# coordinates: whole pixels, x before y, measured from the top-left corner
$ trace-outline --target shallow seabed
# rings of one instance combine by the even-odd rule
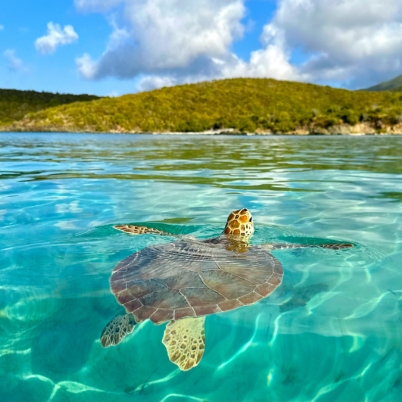
[[[402,137],[269,137],[34,134],[0,134],[1,179],[0,184],[1,257],[0,269],[0,401],[380,401],[401,401],[402,393]],[[336,251],[315,249],[281,250],[273,252],[283,265],[284,281],[272,296],[249,307],[206,317],[206,350],[199,367],[184,373],[169,361],[162,340],[164,327],[147,322],[137,325],[135,332],[116,347],[103,349],[98,338],[105,324],[115,315],[123,311],[109,291],[109,276],[117,262],[148,245],[174,240],[151,235],[131,237],[111,228],[115,223],[144,223],[179,234],[190,233],[202,239],[220,234],[229,211],[245,206],[253,212],[256,229],[253,243],[293,241],[311,242],[335,240],[352,242],[357,246],[350,250]]]

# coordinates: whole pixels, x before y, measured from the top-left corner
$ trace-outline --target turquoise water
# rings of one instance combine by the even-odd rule
[[[27,134],[0,134],[0,253],[0,401],[232,401],[397,401],[402,399],[402,137],[269,137]],[[279,250],[272,253],[283,263],[284,281],[272,296],[249,307],[206,317],[206,351],[199,366],[183,373],[168,358],[162,342],[164,327],[144,321],[119,346],[103,349],[98,338],[108,321],[123,310],[109,290],[110,272],[119,261],[146,246],[173,240],[152,235],[132,237],[111,228],[115,223],[140,223],[177,233],[206,238],[220,234],[229,211],[245,206],[252,211],[256,228],[253,243],[293,241],[312,242],[332,240],[354,242],[355,248],[341,251],[315,249]]]

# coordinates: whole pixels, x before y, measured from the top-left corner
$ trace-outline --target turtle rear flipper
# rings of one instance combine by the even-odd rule
[[[290,249],[309,248],[322,248],[334,250],[338,250],[350,248],[354,247],[354,245],[350,243],[338,243],[316,244],[302,244],[282,243],[269,243],[261,246],[262,248],[270,250]]]
[[[122,231],[128,234],[133,235],[149,234],[160,235],[171,235],[171,234],[160,230],[144,226],[136,225],[124,224],[120,224],[122,225],[114,225],[113,228],[117,230]]]
[[[172,362],[179,366],[182,371],[186,371],[198,365],[204,353],[205,345],[204,322],[206,317],[199,317],[197,318],[185,318],[178,320],[169,322],[164,332],[163,343],[167,350],[169,358]]]
[[[105,327],[100,337],[100,340],[103,347],[107,347],[116,345],[120,343],[126,336],[132,332],[136,323],[132,314],[128,314],[124,315],[118,315],[113,318]]]

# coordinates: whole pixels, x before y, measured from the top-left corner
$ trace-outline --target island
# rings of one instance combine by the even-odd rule
[[[99,97],[88,95],[69,95],[22,91],[0,90],[0,131],[126,133],[168,133],[253,134],[257,135],[288,134],[306,135],[311,134],[402,134],[402,92],[389,90],[383,91],[373,90],[353,91],[312,84],[259,78],[236,78],[167,87],[146,92],[113,97]]]

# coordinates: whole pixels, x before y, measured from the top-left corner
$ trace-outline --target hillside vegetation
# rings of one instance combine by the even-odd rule
[[[388,81],[386,81],[366,89],[363,90],[366,91],[402,91],[402,75],[400,75]]]
[[[58,94],[46,92],[26,91],[4,89],[0,89],[0,126],[4,126],[21,119],[28,113],[36,112],[47,108],[63,104],[67,104],[75,102],[83,102],[98,99],[98,96],[84,95]]]
[[[283,133],[324,133],[341,132],[354,126],[361,132],[384,132],[402,123],[402,94],[387,92],[380,93],[337,89],[310,84],[262,79],[228,79],[224,80],[177,86],[115,98],[103,98],[83,103],[74,103],[46,109],[27,115],[24,119],[13,124],[10,129],[28,131],[133,132],[197,132],[214,129],[233,129],[238,132]]]

